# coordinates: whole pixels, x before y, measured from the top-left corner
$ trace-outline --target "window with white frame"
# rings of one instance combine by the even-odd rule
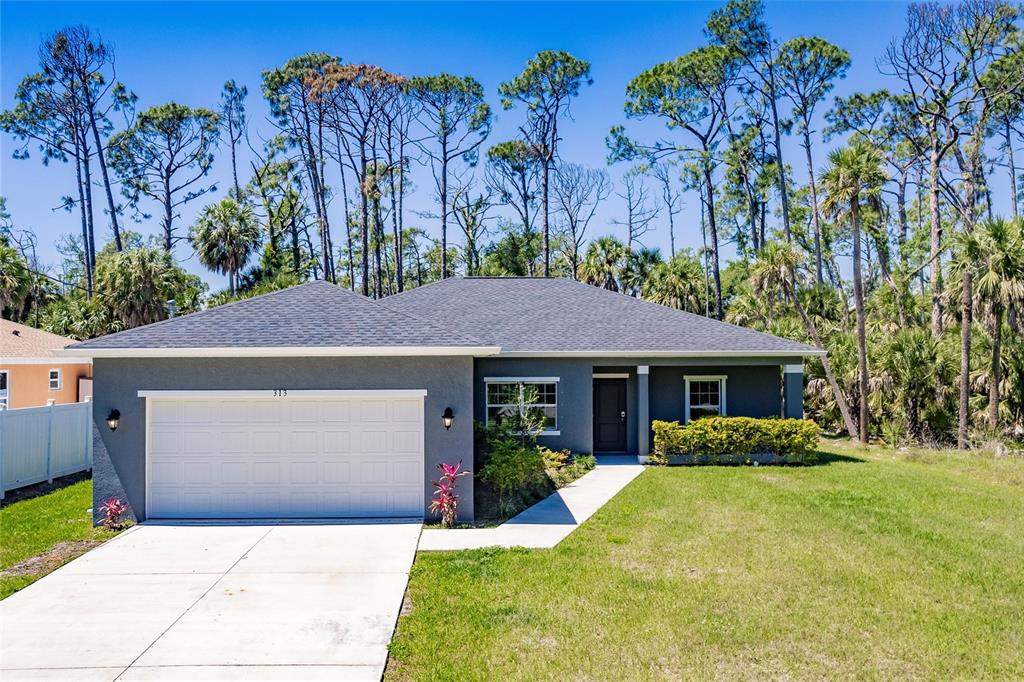
[[[527,408],[543,416],[543,433],[554,433],[557,429],[557,378],[490,378],[485,379],[487,404],[487,423],[501,422],[503,418],[517,414],[525,396],[526,397],[535,390],[536,400]]]
[[[685,413],[687,422],[709,416],[718,416],[726,414],[726,376],[685,376],[685,394],[686,398]]]
[[[62,390],[62,373],[61,369],[49,369],[49,390],[54,391]]]
[[[9,374],[7,370],[0,371],[0,408],[7,408],[9,405]]]

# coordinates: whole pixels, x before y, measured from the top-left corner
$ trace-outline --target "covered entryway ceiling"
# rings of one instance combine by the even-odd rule
[[[146,473],[147,480],[146,513],[151,518],[406,517],[424,516],[424,479],[423,400],[426,390],[337,391],[289,391],[280,389],[257,391],[140,391],[147,402]]]

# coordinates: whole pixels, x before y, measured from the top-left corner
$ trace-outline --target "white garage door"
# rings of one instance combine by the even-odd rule
[[[363,516],[422,516],[424,511],[423,391],[379,391],[359,392],[269,391],[240,393],[225,391],[182,394],[175,392],[140,392],[147,400],[147,515],[152,518],[334,517]]]

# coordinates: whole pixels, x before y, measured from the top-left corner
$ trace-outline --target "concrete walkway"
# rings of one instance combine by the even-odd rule
[[[146,523],[130,530],[0,602],[0,679],[5,681],[46,679],[109,682],[116,680],[380,680],[386,660],[388,647],[400,610],[421,527],[421,523],[280,523],[165,525]]]
[[[420,537],[419,551],[461,550],[495,546],[501,547],[550,548],[555,546],[603,506],[643,471],[644,467],[636,463],[636,457],[600,458],[598,465],[594,470],[495,528],[477,529],[424,529]]]

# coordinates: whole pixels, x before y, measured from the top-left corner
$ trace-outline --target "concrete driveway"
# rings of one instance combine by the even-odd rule
[[[380,679],[421,530],[419,523],[196,525],[160,525],[147,523],[129,530],[0,603],[2,626],[0,677],[7,682],[20,679],[129,680],[251,679],[256,680]]]

